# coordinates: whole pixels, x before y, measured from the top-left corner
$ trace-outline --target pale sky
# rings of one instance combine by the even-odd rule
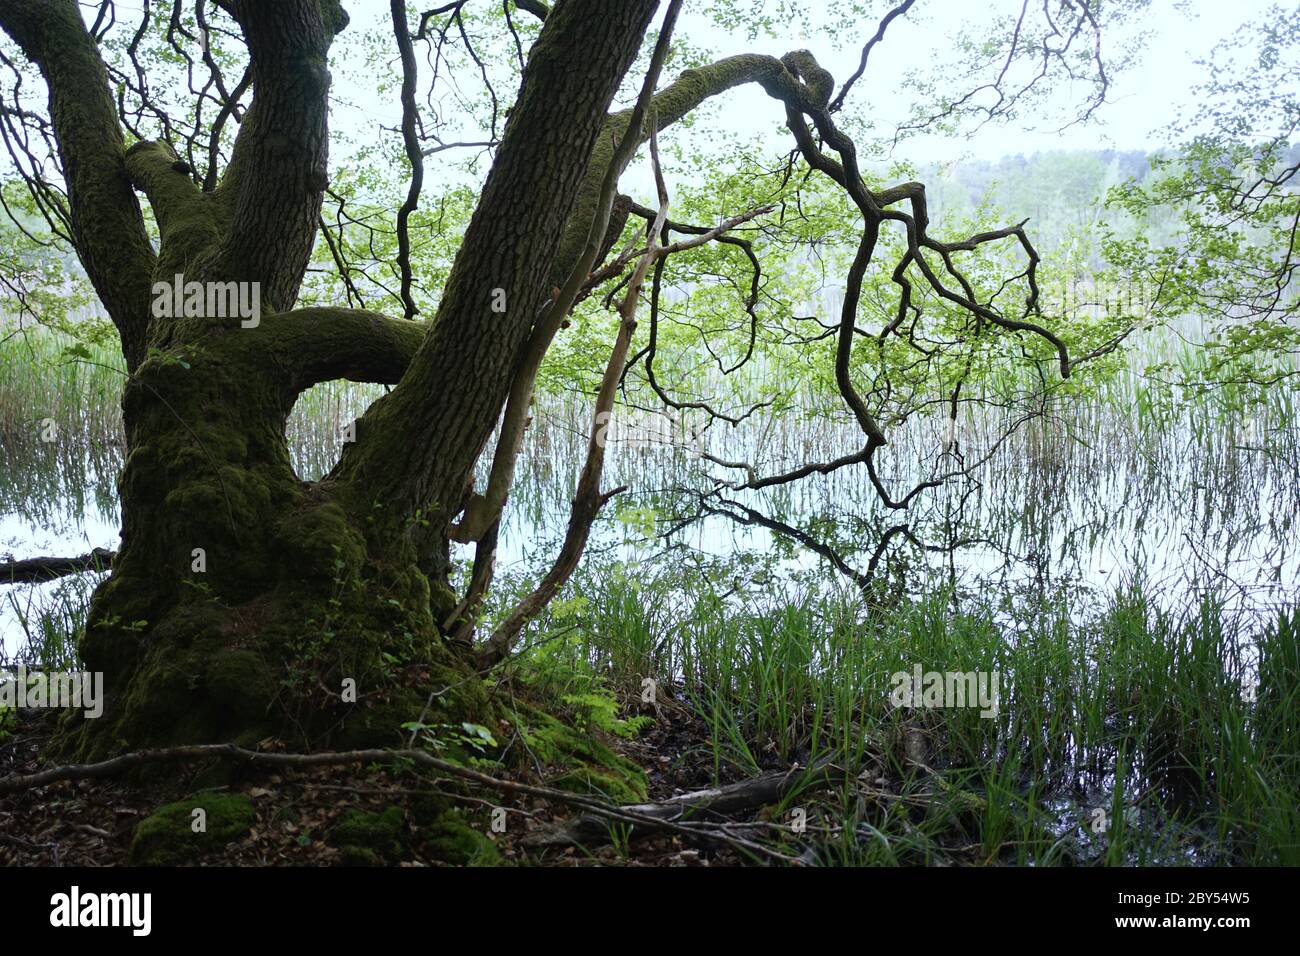
[[[1151,32],[1138,63],[1113,77],[1108,104],[1100,111],[1095,122],[1057,133],[1060,123],[1045,123],[1043,131],[1033,132],[1014,125],[990,125],[966,141],[943,137],[918,138],[899,150],[909,159],[931,161],[955,159],[965,155],[992,160],[1007,155],[1058,149],[1151,149],[1166,144],[1158,134],[1179,108],[1191,103],[1190,88],[1204,77],[1195,62],[1208,56],[1215,44],[1231,35],[1240,25],[1260,19],[1275,0],[1153,0],[1146,14],[1133,28]],[[883,42],[873,50],[865,83],[855,87],[845,108],[867,112],[884,109],[880,123],[890,129],[906,116],[900,111],[888,112],[898,78],[914,66],[949,56],[954,24],[970,29],[1019,12],[1021,0],[918,0],[910,12],[892,23]],[[876,21],[864,24],[857,39],[841,41],[838,51],[833,37],[810,30],[774,41],[762,38],[751,44],[743,37],[729,38],[714,27],[699,29],[700,17],[686,17],[680,30],[704,43],[704,34],[718,39],[710,41],[729,54],[746,48],[778,55],[790,49],[807,46],[841,83],[856,69],[861,46],[875,31]],[[753,87],[731,93],[726,114],[734,122],[757,116],[778,117],[764,93]],[[1052,103],[1061,114],[1089,91],[1064,88],[1053,91]],[[1103,53],[1125,37],[1103,35]],[[884,94],[873,98],[873,83]]]
[[[1056,149],[1153,149],[1167,144],[1158,134],[1179,109],[1191,105],[1190,88],[1204,78],[1195,61],[1207,58],[1215,45],[1232,34],[1240,25],[1262,18],[1273,0],[1191,0],[1181,3],[1170,0],[1154,0],[1138,28],[1152,33],[1137,64],[1114,77],[1107,105],[1099,112],[1097,121],[1058,133],[1054,126],[1043,132],[1029,132],[1015,126],[986,128],[964,144],[945,140],[917,141],[944,158],[953,158],[966,151],[982,159],[996,159],[1006,155]],[[944,30],[900,21],[893,23],[885,41],[871,56],[880,55],[880,66],[903,69],[910,44],[943,43]],[[917,5],[936,27],[963,15],[969,17],[976,4],[966,0],[921,0]],[[979,7],[1006,13],[1020,8],[1018,0],[1004,0]],[[1071,102],[1071,91],[1063,88],[1055,98],[1062,107]],[[1086,96],[1086,91],[1074,91],[1074,97]],[[831,68],[839,76],[845,72]]]
[[[1153,0],[1144,16],[1128,29],[1150,31],[1138,64],[1113,76],[1108,102],[1094,122],[1058,133],[1059,123],[1047,122],[1036,133],[1014,125],[989,126],[969,139],[942,137],[918,138],[900,148],[899,157],[922,162],[951,160],[967,156],[984,159],[1055,149],[1152,149],[1166,144],[1159,131],[1192,101],[1188,90],[1203,77],[1195,63],[1242,24],[1262,18],[1273,0]],[[1020,0],[918,0],[911,12],[893,22],[884,42],[874,49],[866,80],[854,88],[847,109],[872,115],[888,130],[905,117],[895,106],[901,75],[918,64],[939,62],[950,53],[953,24],[974,28],[1020,11]],[[862,24],[856,36],[836,38],[819,29],[797,30],[775,40],[764,37],[751,41],[741,33],[728,34],[703,16],[704,0],[687,0],[676,35],[725,55],[747,51],[778,54],[807,46],[841,83],[856,67],[861,45],[875,30],[876,18]],[[775,127],[782,114],[760,89],[751,85],[727,93],[719,122],[745,140]],[[336,94],[364,107],[365,115],[336,116],[337,127],[352,129],[375,123],[397,126],[400,112],[395,102],[386,102],[336,72]],[[355,30],[390,27],[388,0],[344,0]],[[1061,114],[1087,90],[1054,89],[1047,108]],[[1124,37],[1106,33],[1103,50],[1115,48]],[[764,10],[780,10],[781,0],[765,0]],[[775,140],[773,149],[786,150],[788,136]],[[805,7],[818,10],[823,0],[807,0]],[[662,83],[674,77],[670,69]],[[880,3],[882,13],[892,4]]]
[[[1191,104],[1190,88],[1203,78],[1195,63],[1243,23],[1262,20],[1274,0],[1152,0],[1147,12],[1130,28],[1150,32],[1138,64],[1113,76],[1108,103],[1091,123],[1056,132],[1061,123],[1041,119],[1038,131],[1013,124],[991,125],[967,139],[944,136],[918,137],[901,145],[894,157],[921,164],[971,158],[994,160],[1004,156],[1058,149],[1154,149],[1168,144],[1160,130]],[[974,29],[1019,12],[1021,0],[918,0],[911,12],[892,23],[885,40],[873,52],[868,75],[852,93],[846,110],[873,117],[882,133],[906,118],[899,93],[901,76],[914,66],[938,63],[950,55],[954,28]],[[395,93],[381,97],[374,88],[375,78],[357,71],[357,44],[365,30],[391,31],[388,0],[343,0],[352,24],[334,48],[333,128],[373,143],[380,125],[395,129],[401,122]],[[777,54],[807,46],[841,83],[856,67],[861,45],[876,30],[877,15],[861,23],[855,34],[835,38],[827,32],[818,13],[810,14],[814,25],[806,30],[793,27],[785,37],[748,39],[740,29],[731,34],[716,27],[703,11],[710,0],[687,0],[676,35],[723,55],[749,51]],[[727,93],[715,124],[747,143],[757,135],[770,137],[774,156],[789,149],[788,133],[776,130],[782,114],[761,90],[751,85]],[[1087,91],[1055,88],[1046,107],[1059,117]],[[469,156],[458,150],[430,158],[427,172],[436,177],[451,165]],[[127,20],[139,13],[140,0],[118,0],[119,16]],[[792,0],[806,10],[822,11],[829,0]],[[499,9],[501,0],[473,0],[475,10]],[[776,12],[791,0],[763,0],[764,12]],[[1113,50],[1124,37],[1111,32],[1104,36],[1105,49]],[[738,9],[749,9],[754,0],[736,0]],[[891,0],[879,0],[880,14],[892,6]],[[410,0],[412,14],[428,5]],[[92,17],[94,4],[86,3],[82,10]],[[423,92],[426,68],[420,51]],[[669,69],[660,84],[676,75]]]

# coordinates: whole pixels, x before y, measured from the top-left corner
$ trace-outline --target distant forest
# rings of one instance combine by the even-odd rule
[[[1152,173],[1152,160],[1160,155],[1141,150],[1061,150],[1006,156],[996,161],[970,160],[946,164],[931,164],[918,168],[919,178],[926,183],[934,218],[941,228],[947,218],[971,215],[985,202],[1018,220],[1028,216],[1034,242],[1041,253],[1049,254],[1067,241],[1088,242],[1091,229],[1106,221],[1125,237],[1131,233],[1130,222],[1120,210],[1106,207],[1104,200],[1111,189],[1132,180],[1142,185]],[[1166,207],[1164,216],[1153,216],[1144,229],[1153,242],[1171,240],[1179,222],[1179,211]],[[1286,152],[1285,166],[1300,162],[1300,142]],[[1094,234],[1089,254],[1095,268],[1101,265]]]

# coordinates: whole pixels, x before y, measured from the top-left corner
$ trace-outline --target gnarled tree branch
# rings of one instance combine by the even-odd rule
[[[124,164],[124,140],[110,91],[107,72],[94,39],[87,30],[75,0],[0,0],[0,27],[18,43],[27,57],[39,67],[48,87],[50,120],[64,171],[75,249],[100,299],[120,333],[128,369],[135,369],[144,358],[149,314],[150,278],[155,260]]]

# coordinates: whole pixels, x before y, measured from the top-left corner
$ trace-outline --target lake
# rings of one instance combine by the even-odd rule
[[[885,529],[906,520],[925,550],[895,535],[876,573],[893,575],[906,590],[923,591],[938,582],[975,592],[985,588],[1071,590],[1081,610],[1136,576],[1160,602],[1182,607],[1211,590],[1229,610],[1268,621],[1300,596],[1300,568],[1295,521],[1300,509],[1300,442],[1289,394],[1250,403],[1211,393],[1192,401],[1165,401],[1141,376],[1136,358],[1131,369],[1092,394],[1022,396],[1009,408],[964,404],[954,429],[943,417],[916,417],[889,430],[890,444],[877,456],[881,480],[894,497],[935,474],[979,462],[967,475],[919,495],[905,513],[885,509],[861,465],[763,492],[723,491],[727,511],[749,508],[792,525],[810,528],[854,569],[864,571]],[[716,514],[697,516],[697,493],[744,476],[700,458],[701,449],[720,460],[751,462],[762,475],[856,451],[862,437],[833,396],[807,396],[799,404],[812,412],[755,415],[734,429],[722,423],[693,438],[698,419],[667,420],[646,412],[618,410],[610,426],[604,487],[629,486],[605,509],[588,550],[602,559],[632,562],[679,561],[682,552],[717,558],[771,553],[778,543],[770,530]],[[76,554],[119,544],[114,482],[123,456],[113,377],[45,354],[32,356],[55,367],[48,394],[29,381],[31,369],[0,379],[0,435],[0,552],[17,558]],[[499,575],[539,574],[559,546],[589,426],[590,409],[579,395],[539,397],[500,541]],[[336,458],[345,428],[381,389],[335,382],[319,386],[301,399],[286,429],[295,464],[304,479],[319,478]],[[0,589],[0,626],[5,657],[12,658],[37,637],[43,622],[76,615],[94,575],[47,584]],[[776,573],[838,575],[816,553],[797,546],[775,563]],[[1013,428],[1029,408],[1036,417]]]

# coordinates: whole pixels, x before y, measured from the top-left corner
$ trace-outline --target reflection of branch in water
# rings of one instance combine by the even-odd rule
[[[997,543],[988,538],[971,536],[958,537],[950,536],[943,544],[925,543],[907,523],[894,525],[885,530],[871,555],[865,572],[859,570],[831,545],[800,528],[731,499],[723,498],[712,493],[688,492],[695,497],[698,509],[695,515],[679,519],[666,534],[671,534],[707,516],[724,517],[739,525],[762,528],[793,541],[825,559],[838,571],[853,581],[866,596],[871,596],[879,565],[894,538],[900,536],[925,553],[953,555],[960,549],[976,545],[985,545],[1007,554]]]

